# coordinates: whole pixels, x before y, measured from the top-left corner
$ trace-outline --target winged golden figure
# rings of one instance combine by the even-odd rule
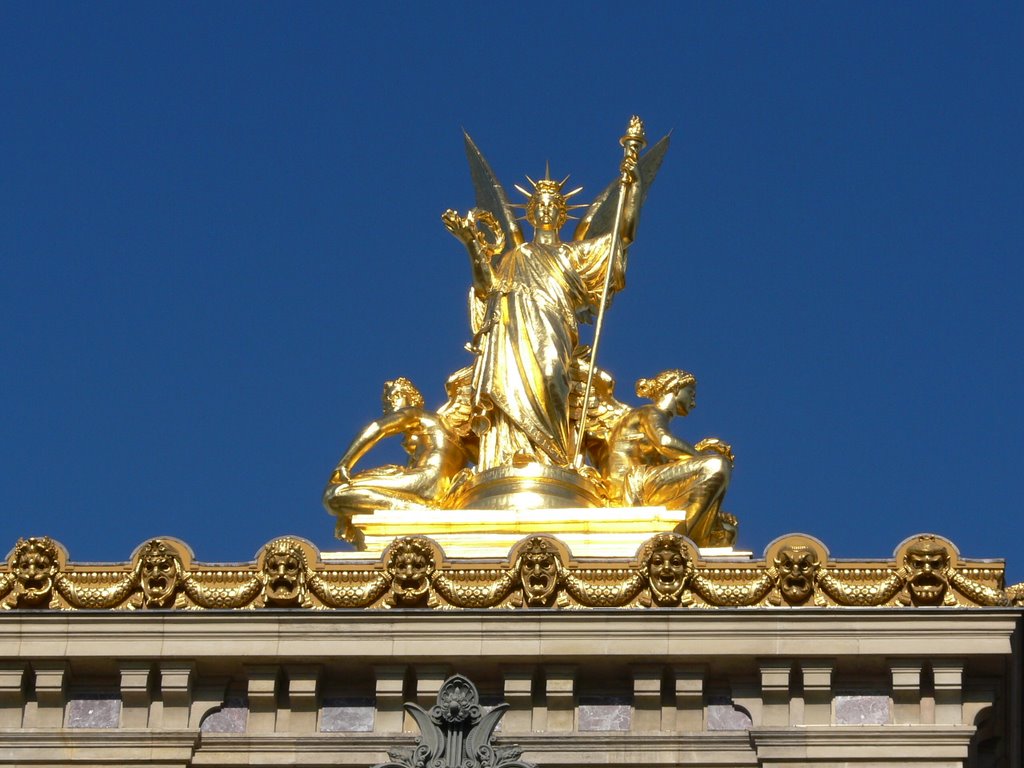
[[[576,431],[584,426],[574,422],[570,402],[573,362],[579,342],[579,325],[592,319],[602,302],[624,287],[628,247],[635,237],[641,206],[670,141],[667,135],[643,156],[627,151],[621,174],[590,206],[573,206],[568,201],[582,189],[564,190],[567,179],[553,180],[548,172],[538,182],[528,178],[531,188],[516,187],[525,197],[525,219],[533,228],[533,240],[525,241],[504,190],[470,136],[465,136],[466,148],[478,204],[465,217],[450,209],[441,216],[446,228],[464,244],[469,254],[473,280],[470,302],[474,360],[472,367],[472,428],[479,440],[477,471],[532,462],[568,468],[575,458]],[[573,208],[587,208],[570,241],[563,241],[559,235]],[[618,244],[612,240],[619,189],[622,196]],[[637,148],[644,143],[642,123],[631,123]]]

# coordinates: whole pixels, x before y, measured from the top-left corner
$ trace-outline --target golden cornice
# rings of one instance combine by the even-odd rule
[[[377,560],[325,562],[317,548],[305,539],[288,536],[267,543],[253,562],[227,565],[194,562],[189,546],[174,538],[151,539],[139,547],[128,562],[116,564],[71,563],[63,546],[47,537],[20,539],[0,571],[0,607],[7,610],[185,610],[287,608],[316,610],[430,608],[441,610],[476,609],[699,608],[759,607],[776,608],[856,606],[887,608],[924,606],[951,607],[1024,605],[1024,583],[1006,587],[1002,561],[961,559],[953,542],[930,533],[911,537],[900,544],[888,560],[833,560],[823,542],[803,534],[786,535],[769,544],[762,559],[705,559],[693,542],[679,535],[662,533],[647,540],[633,558],[578,558],[557,538],[544,535],[526,537],[513,546],[504,560],[449,558],[435,541],[419,536],[397,538]]]

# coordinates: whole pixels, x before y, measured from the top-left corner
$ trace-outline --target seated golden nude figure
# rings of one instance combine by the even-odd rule
[[[337,536],[358,542],[359,534],[352,526],[351,515],[385,509],[407,509],[433,505],[444,497],[455,475],[467,462],[462,448],[436,414],[423,408],[424,400],[417,388],[405,377],[385,382],[383,396],[384,416],[366,427],[352,442],[338,463],[324,492],[324,505],[338,517]],[[402,444],[410,458],[406,466],[388,464],[352,474],[354,465],[381,440],[400,435],[404,436]]]
[[[609,437],[609,452],[606,476],[609,480],[609,494],[613,503],[625,506],[659,506],[686,511],[686,518],[679,531],[702,546],[728,546],[734,538],[734,519],[720,510],[733,468],[733,458],[730,446],[713,438],[702,440],[694,446],[671,433],[668,422],[676,415],[686,416],[695,405],[696,378],[686,371],[671,368],[650,379],[639,379],[636,385],[636,395],[650,399],[652,403],[627,410],[619,419]]]

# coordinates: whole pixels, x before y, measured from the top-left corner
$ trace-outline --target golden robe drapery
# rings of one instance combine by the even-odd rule
[[[578,322],[588,319],[600,301],[611,242],[610,234],[599,238],[567,243],[523,243],[501,255],[493,266],[493,284],[485,299],[486,307],[474,344],[478,354],[474,367],[473,381],[480,446],[478,469],[507,465],[516,453],[528,453],[542,462],[565,466],[571,459],[574,426],[569,413],[570,369],[578,338]],[[624,287],[625,253],[619,248],[610,285],[612,293]]]

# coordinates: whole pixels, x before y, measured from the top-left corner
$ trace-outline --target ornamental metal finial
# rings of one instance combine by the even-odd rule
[[[495,728],[509,705],[501,702],[487,713],[480,707],[478,690],[469,679],[461,675],[454,675],[446,680],[439,690],[436,703],[429,712],[414,703],[405,703],[404,708],[412,716],[422,733],[414,747],[396,747],[388,751],[389,761],[377,765],[372,768],[537,768],[533,764],[520,760],[522,749],[515,745],[497,746],[492,743]]]

